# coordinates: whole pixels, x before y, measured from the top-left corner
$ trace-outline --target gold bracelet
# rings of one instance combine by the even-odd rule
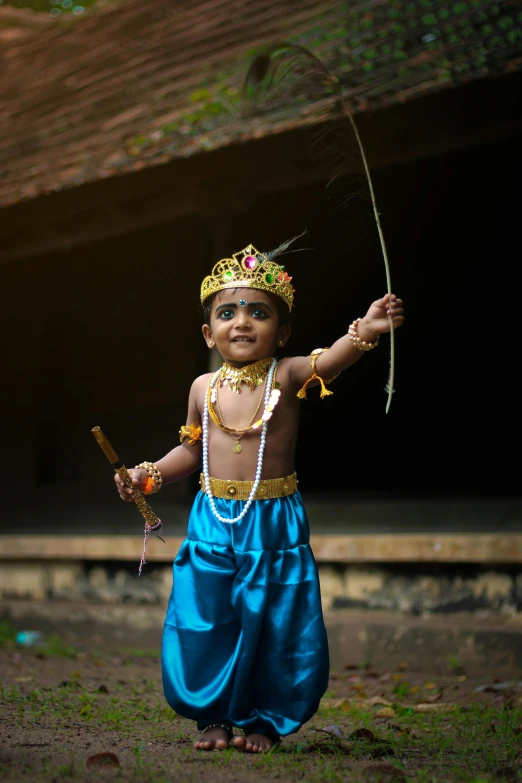
[[[306,399],[306,390],[308,385],[314,380],[318,380],[321,386],[320,398],[327,396],[333,395],[333,392],[327,390],[325,384],[329,384],[338,377],[340,373],[335,374],[331,379],[325,380],[317,374],[315,365],[318,358],[324,352],[329,350],[329,348],[319,348],[313,350],[310,355],[312,371],[312,375],[305,383],[302,388],[298,391],[297,396],[300,399]]]
[[[161,488],[163,481],[161,473],[155,464],[149,461],[145,461],[134,467],[137,469],[143,469],[147,471],[149,477],[148,482],[149,486],[152,483],[146,494],[153,494],[158,492]]]
[[[357,331],[357,327],[362,318],[356,318],[350,326],[348,331],[348,335],[353,344],[361,351],[369,351],[377,347],[379,343],[379,336],[375,341],[371,342],[367,342],[363,340],[358,336]]]

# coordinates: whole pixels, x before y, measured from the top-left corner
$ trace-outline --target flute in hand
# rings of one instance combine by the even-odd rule
[[[161,531],[162,524],[160,519],[156,516],[140,490],[135,487],[126,467],[121,461],[99,426],[94,426],[91,431],[95,439],[111,464],[115,472],[119,474],[126,486],[134,491],[134,503],[138,508],[145,520],[144,541],[144,547],[139,569],[139,575],[141,575],[142,568],[145,563],[146,545],[151,532],[155,530]],[[164,542],[158,532],[157,537]]]

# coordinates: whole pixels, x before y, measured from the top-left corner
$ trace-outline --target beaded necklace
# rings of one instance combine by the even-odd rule
[[[256,495],[261,478],[264,452],[266,443],[267,419],[262,422],[258,459],[254,482],[248,499],[241,513],[233,519],[223,517],[217,510],[212,492],[209,473],[208,458],[209,401],[214,387],[220,375],[222,367],[213,376],[209,383],[209,392],[205,397],[202,421],[203,431],[203,473],[205,481],[205,487],[209,500],[212,513],[217,520],[223,523],[233,524],[241,520],[249,509]],[[265,410],[268,406],[271,394],[277,363],[277,359],[272,359],[267,378],[264,396]]]

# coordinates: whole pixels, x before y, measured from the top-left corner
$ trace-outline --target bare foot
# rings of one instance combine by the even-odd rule
[[[220,727],[213,727],[203,731],[199,739],[194,744],[194,748],[208,751],[212,750],[224,750],[228,748],[230,743],[228,731],[224,728]]]
[[[233,738],[232,745],[237,749],[246,752],[254,753],[269,752],[274,745],[274,741],[267,736],[259,733],[252,733],[245,736],[237,736]]]

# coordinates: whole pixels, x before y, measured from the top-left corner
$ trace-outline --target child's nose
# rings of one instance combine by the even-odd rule
[[[241,327],[249,327],[250,325],[250,318],[248,312],[245,312],[243,308],[239,311],[238,316],[238,322]]]

